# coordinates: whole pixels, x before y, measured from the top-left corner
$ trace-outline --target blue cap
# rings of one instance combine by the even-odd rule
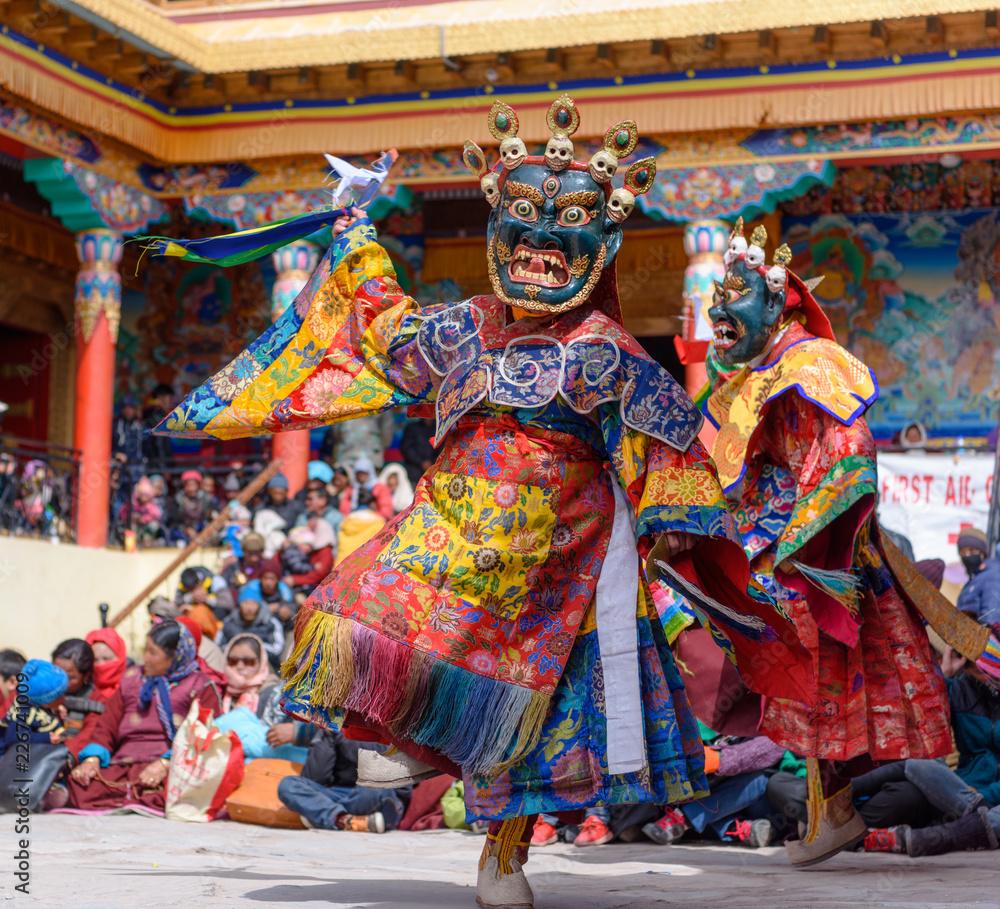
[[[277,473],[268,481],[267,486],[268,489],[275,488],[279,488],[287,490],[289,489],[289,484],[288,480],[283,473]]]
[[[39,706],[43,706],[53,702],[65,694],[69,681],[67,674],[63,669],[46,660],[32,659],[25,664],[22,670],[24,678],[20,683],[27,684],[28,688],[26,695],[30,703]]]
[[[324,461],[316,460],[308,462],[308,480],[320,480],[324,483],[329,483],[332,481],[334,474],[332,467]]]

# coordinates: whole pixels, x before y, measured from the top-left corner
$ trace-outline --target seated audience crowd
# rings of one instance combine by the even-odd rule
[[[337,561],[355,550],[413,498],[409,472],[399,467],[376,475],[371,459],[362,455],[349,470],[315,462],[301,497],[289,497],[286,479],[276,474],[215,572],[202,565],[184,568],[174,599],[158,596],[147,604],[151,628],[129,657],[125,640],[111,627],[62,641],[46,660],[0,649],[0,775],[20,729],[26,730],[33,748],[58,754],[38,810],[86,813],[138,812],[162,818],[177,730],[196,699],[204,715],[239,739],[247,766],[267,760],[275,801],[297,825],[349,832],[466,826],[461,782],[443,775],[397,791],[358,787],[358,748],[366,746],[282,712],[279,670],[291,647],[291,631],[298,608]],[[708,635],[690,628],[675,643],[695,709],[722,731],[700,724],[710,794],[679,805],[613,805],[538,817],[530,841],[541,848],[561,840],[582,847],[644,839],[663,846],[685,839],[760,848],[800,836],[807,820],[806,761],[754,732],[759,709],[752,697],[731,699],[726,714],[718,710],[723,683],[712,674],[713,654],[702,660],[697,650]],[[1000,697],[974,665],[948,647],[942,647],[939,668],[947,680],[956,753],[950,760],[905,760],[878,766],[853,780],[853,799],[870,832],[856,848],[921,856],[963,849],[997,849],[1000,832]],[[992,572],[982,533],[965,530],[957,546],[970,579],[964,601],[971,616],[990,619],[994,594],[985,583]],[[210,491],[191,475],[174,498],[181,521],[178,532],[188,538],[206,518]],[[925,564],[925,575],[940,583],[940,565]],[[147,479],[139,494],[151,503],[156,491]]]

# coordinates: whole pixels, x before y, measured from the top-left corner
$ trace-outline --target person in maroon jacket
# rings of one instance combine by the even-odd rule
[[[186,627],[174,621],[166,621],[155,626],[147,636],[142,666],[134,666],[125,672],[121,685],[108,702],[95,728],[89,744],[80,751],[81,763],[72,770],[68,783],[69,807],[89,811],[107,811],[130,806],[161,815],[165,807],[166,782],[173,739],[176,734],[176,717],[185,717],[194,699],[216,716],[221,713],[221,699],[217,685],[199,667],[194,639]]]

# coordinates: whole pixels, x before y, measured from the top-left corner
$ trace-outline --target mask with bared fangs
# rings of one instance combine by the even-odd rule
[[[716,358],[726,366],[735,366],[749,362],[763,353],[770,339],[778,327],[785,307],[786,293],[784,288],[772,289],[766,276],[741,259],[732,263],[726,273],[724,281],[716,284],[715,293],[709,315],[713,329],[713,348]]]
[[[565,312],[584,303],[593,291],[601,272],[617,254],[622,238],[621,225],[610,218],[606,205],[605,187],[584,170],[565,170],[555,173],[547,165],[526,163],[505,178],[499,203],[491,213],[488,226],[489,273],[494,292],[508,304],[536,314]],[[503,261],[497,250],[504,250]]]

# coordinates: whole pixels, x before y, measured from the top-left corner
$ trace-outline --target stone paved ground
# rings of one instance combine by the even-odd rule
[[[255,907],[410,907],[414,909],[474,909],[475,869],[483,838],[457,831],[372,835],[276,830],[227,822],[197,825],[132,816],[92,818],[45,815],[31,818],[31,892],[28,897],[13,891],[13,818],[0,819],[0,898],[9,905],[57,907],[61,909],[251,909]],[[714,846],[661,847],[633,844],[584,849],[561,845],[535,851],[528,867],[538,909],[621,909],[625,907],[682,907],[686,909],[799,909],[985,907],[1000,909],[1000,852],[963,853],[916,861],[900,856],[844,854],[810,871],[790,871],[781,848],[753,850]]]

